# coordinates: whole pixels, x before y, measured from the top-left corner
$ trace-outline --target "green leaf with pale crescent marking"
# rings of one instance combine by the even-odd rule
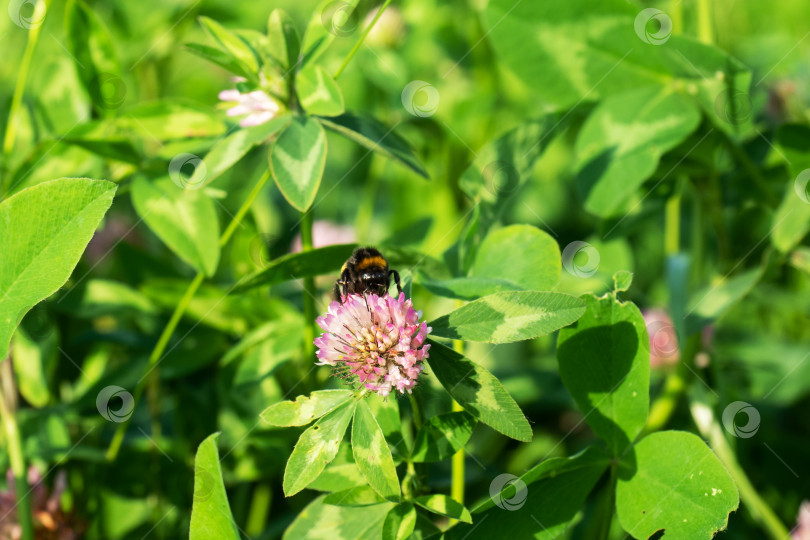
[[[24,316],[32,307],[58,290],[68,279],[96,228],[112,202],[117,186],[111,182],[81,178],[51,180],[23,190],[0,203],[0,237],[3,243],[3,250],[0,259],[0,359],[6,358],[12,334]]]
[[[603,217],[618,214],[640,185],[656,171],[661,155],[681,142],[698,127],[701,116],[697,106],[690,100],[668,89],[652,88],[641,88],[605,98],[588,117],[579,134],[576,145],[578,177],[578,184],[586,197],[585,206],[588,211]]]
[[[334,492],[326,496],[323,503],[327,504],[341,506],[351,506],[360,507],[376,505],[381,503],[386,502],[374,489],[366,485],[355,486],[348,489]]]
[[[352,395],[351,390],[335,390],[313,391],[310,396],[299,396],[293,401],[288,400],[273,404],[261,413],[261,418],[269,424],[284,427],[305,425],[333,410],[350,399]]]
[[[320,122],[327,128],[367,148],[399,162],[425,178],[428,178],[428,174],[414,152],[406,141],[394,132],[392,128],[387,127],[372,118],[355,115],[351,113],[346,113],[339,116],[327,118],[319,118]]]
[[[417,505],[431,512],[467,523],[472,523],[472,518],[469,512],[462,504],[447,496],[442,494],[434,494],[416,497],[413,502]]]
[[[635,304],[621,302],[610,296],[599,298],[593,295],[583,295],[587,308],[585,315],[569,328],[563,329],[559,336],[557,350],[561,378],[595,433],[605,439],[612,455],[619,456],[641,431],[646,422],[649,406],[650,353],[649,340],[644,319]]]
[[[310,115],[337,116],[344,113],[345,109],[343,96],[339,87],[333,78],[320,66],[311,64],[298,72],[296,76],[296,89],[302,106]]]
[[[188,182],[189,186],[201,187],[210,183],[226,171],[243,157],[255,146],[265,141],[272,135],[282,129],[290,120],[289,116],[273,119],[263,124],[238,130],[215,143],[203,159],[201,164],[195,167],[194,172]]]
[[[417,433],[411,457],[414,462],[432,462],[441,461],[450,457],[458,451],[462,449],[469,439],[475,426],[476,422],[472,415],[463,411],[459,411],[437,415],[430,418]]]
[[[326,158],[326,137],[323,129],[318,122],[308,116],[297,116],[279,135],[270,150],[270,164],[274,180],[287,201],[298,210],[304,213],[312,205],[321,182]]]
[[[200,444],[195,458],[194,491],[190,528],[190,540],[240,540],[240,535],[231,513],[223,481],[219,455],[216,444],[219,437],[219,432],[211,435]]]
[[[499,381],[485,369],[442,344],[429,340],[431,347],[428,362],[435,376],[448,392],[463,408],[477,419],[503,434],[514,439],[527,442],[532,439],[532,430],[522,411]]]
[[[284,533],[283,540],[380,540],[382,533],[383,523],[388,513],[394,505],[390,503],[384,503],[359,509],[350,507],[330,505],[324,503],[325,495],[316,499],[300,512]]]
[[[739,495],[733,479],[705,442],[694,434],[678,431],[665,431],[651,434],[638,443],[622,460],[616,492],[616,509],[621,526],[636,539],[646,539],[663,528],[666,537],[696,540],[710,540],[714,534],[727,526],[729,513],[738,507]]]
[[[256,80],[259,67],[258,60],[254,51],[243,39],[233,32],[227,29],[215,20],[202,16],[198,19],[202,25],[215,40],[236,62],[243,70],[244,74],[251,79]]]
[[[530,339],[555,331],[576,321],[585,311],[584,301],[563,293],[527,291],[506,291],[486,296],[469,303],[429,323],[435,335],[448,338],[495,343],[505,343]]]
[[[389,500],[399,500],[400,490],[399,482],[391,453],[382,430],[373,415],[369,406],[364,400],[360,400],[356,408],[352,425],[352,449],[355,462],[371,487],[383,497]]]
[[[386,516],[383,526],[383,540],[405,540],[409,538],[414,531],[417,519],[417,514],[412,502],[403,502],[391,509]]]
[[[210,276],[216,271],[220,255],[219,232],[219,224],[215,204],[201,189],[185,189],[167,178],[151,181],[139,176],[132,182],[131,191],[132,201],[138,214],[155,234],[180,258],[198,271]]]
[[[773,218],[773,229],[771,233],[771,240],[773,244],[780,252],[785,253],[794,248],[807,234],[810,229],[810,151],[810,127],[803,125],[782,125],[777,132],[777,144],[788,163],[788,169],[790,176],[790,181],[786,183],[783,199]]]
[[[335,458],[349,422],[353,415],[357,401],[351,400],[324,416],[315,424],[303,432],[291,454],[285,469],[283,481],[283,489],[286,496],[292,496],[306,487],[319,476],[326,466]]]

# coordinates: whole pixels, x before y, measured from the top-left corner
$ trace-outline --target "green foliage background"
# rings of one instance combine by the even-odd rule
[[[531,442],[517,442],[480,423],[467,435],[468,418],[457,417],[466,444],[468,508],[488,500],[490,480],[502,472],[521,475],[547,458],[568,458],[603,436],[615,450],[610,426],[589,428],[579,408],[589,398],[569,389],[593,374],[593,365],[560,368],[565,337],[532,328],[509,339],[490,339],[474,326],[479,311],[444,316],[463,302],[498,290],[500,296],[607,293],[620,269],[633,272],[632,286],[621,296],[642,308],[667,307],[674,317],[684,359],[707,353],[710,362],[683,374],[691,388],[679,394],[665,428],[700,433],[689,406],[709,399],[718,414],[733,401],[751,402],[762,416],[753,438],[725,437],[758,494],[790,529],[807,491],[810,312],[810,206],[796,193],[794,181],[810,164],[809,8],[804,0],[633,3],[592,1],[546,2],[408,0],[394,3],[403,25],[367,39],[338,80],[346,110],[374,117],[409,143],[419,161],[389,159],[326,129],[328,153],[314,204],[315,219],[353,226],[358,243],[380,245],[411,286],[415,306],[434,322],[437,337],[471,339],[464,355],[496,375],[531,423]],[[44,472],[55,466],[67,472],[65,503],[87,524],[87,538],[181,538],[206,524],[193,521],[194,455],[215,470],[218,448],[228,501],[243,536],[278,539],[317,493],[310,489],[287,499],[282,488],[285,464],[303,428],[279,429],[259,420],[271,404],[327,387],[327,371],[310,371],[300,279],[317,274],[318,310],[322,312],[347,247],[333,248],[328,257],[267,268],[288,254],[310,201],[267,184],[220,252],[218,239],[269,165],[266,147],[256,147],[230,168],[209,169],[206,188],[177,193],[166,171],[179,154],[205,155],[234,125],[218,104],[217,93],[234,86],[229,73],[189,51],[187,42],[213,44],[199,17],[208,17],[226,27],[265,31],[268,14],[277,6],[287,11],[300,33],[323,6],[311,1],[239,2],[202,1],[84,2],[52,0],[41,28],[16,121],[16,140],[2,158],[3,198],[59,177],[104,178],[119,185],[111,207],[65,287],[29,312],[11,341],[20,400],[18,416],[25,455]],[[100,416],[95,397],[108,385],[134,389],[147,369],[155,342],[197,271],[203,280],[160,361],[158,388],[135,409],[117,460],[104,455],[119,425]],[[602,501],[600,470],[582,466],[574,506],[546,500],[550,517],[568,517],[570,538],[593,538]],[[0,16],[2,126],[6,132],[28,32]],[[641,9],[653,6],[673,15],[677,30],[665,46],[646,43],[626,27]],[[361,20],[375,6],[365,0],[318,63],[334,74],[359,37]],[[452,410],[445,377],[461,364],[432,365],[423,389],[427,418]],[[434,114],[412,115],[403,104],[403,89],[414,80],[433,85],[440,100]],[[729,520],[727,538],[763,538],[762,525],[743,503]],[[587,259],[566,257],[565,246],[587,241],[600,256],[595,274],[576,275]],[[357,523],[343,523],[347,539],[370,521],[384,523],[392,502],[358,511]],[[450,463],[437,461],[426,466],[434,492],[450,490]],[[644,440],[637,457],[652,463],[666,447],[659,433]],[[671,370],[651,370],[652,401],[668,393]],[[296,521],[286,538],[336,534]],[[356,485],[336,472],[334,479],[310,486],[327,492]],[[243,136],[258,142],[285,125],[280,121]],[[318,503],[313,521],[327,522],[338,507]],[[204,503],[225,498],[214,473]],[[530,488],[554,493],[554,477],[540,477]],[[337,467],[352,461],[348,440],[337,452]],[[525,427],[505,421],[503,429],[527,439]],[[591,63],[579,65],[569,55],[584,48]],[[611,533],[618,539],[626,522],[620,511]],[[195,183],[192,168],[177,169],[184,182]],[[10,467],[10,456],[0,450],[0,471]],[[402,502],[402,520],[412,519],[413,507]],[[693,42],[697,37],[714,44],[709,53]],[[701,342],[700,332],[710,323],[711,343]],[[630,431],[637,435],[645,422],[634,417]],[[619,477],[619,500],[630,481]],[[220,151],[236,153],[243,139]],[[556,292],[508,293],[513,288]],[[667,222],[675,203],[679,222]],[[14,246],[0,236],[4,252]]]

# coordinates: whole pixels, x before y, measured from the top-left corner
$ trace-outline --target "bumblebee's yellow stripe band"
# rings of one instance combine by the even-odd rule
[[[384,268],[387,264],[384,258],[379,256],[374,256],[362,260],[357,263],[356,268],[358,270],[363,270],[369,267],[377,266]]]

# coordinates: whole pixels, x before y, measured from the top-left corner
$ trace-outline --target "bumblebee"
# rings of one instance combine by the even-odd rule
[[[389,268],[387,260],[377,249],[371,247],[357,248],[341,269],[340,277],[336,282],[334,290],[335,299],[339,301],[350,294],[360,294],[371,293],[381,296],[387,293],[392,277],[397,287],[398,293],[402,292],[399,273],[395,270]]]

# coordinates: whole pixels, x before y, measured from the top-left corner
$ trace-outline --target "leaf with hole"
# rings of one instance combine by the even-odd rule
[[[658,531],[665,530],[665,536],[698,540],[710,540],[714,534],[727,526],[729,513],[737,509],[739,502],[738,490],[728,472],[704,441],[694,434],[678,431],[666,431],[651,434],[638,443],[622,460],[616,492],[616,511],[622,527],[636,539],[646,539]]]

